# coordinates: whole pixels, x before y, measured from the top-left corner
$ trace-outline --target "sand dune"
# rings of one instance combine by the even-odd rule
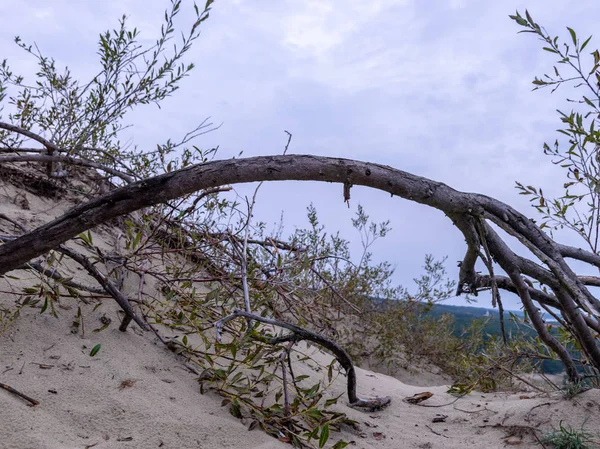
[[[108,319],[117,324],[120,318],[117,306],[107,299],[94,311],[95,304],[82,305],[73,299],[63,299],[57,302],[57,318],[39,311],[42,304],[22,309],[20,315],[0,336],[0,381],[39,401],[39,406],[29,407],[26,401],[7,391],[0,391],[0,446],[5,449],[128,448],[262,448],[291,447],[258,430],[249,431],[243,422],[233,417],[221,404],[222,398],[213,393],[200,394],[196,373],[191,372],[180,357],[166,349],[151,332],[143,332],[132,324],[124,334],[113,324],[101,332],[91,332]],[[539,436],[562,425],[595,432],[600,426],[600,391],[587,391],[572,400],[564,400],[560,393],[544,394],[538,392],[472,393],[457,400],[446,392],[448,385],[427,386],[426,375],[403,373],[402,380],[368,370],[358,369],[359,396],[392,396],[392,405],[382,411],[367,413],[353,409],[341,402],[335,407],[359,423],[360,429],[347,429],[331,436],[331,443],[343,439],[355,448],[467,448],[538,447],[533,429]],[[0,212],[32,229],[67,210],[73,203],[41,197],[5,183],[0,190]],[[22,289],[40,281],[34,274],[24,271],[10,273],[19,278],[0,278],[0,306],[14,309],[16,301],[23,299]],[[296,371],[317,380],[325,375],[308,362],[296,362]],[[111,248],[110,229],[97,229],[94,233],[95,244]],[[78,306],[82,306],[85,334],[70,332]],[[339,376],[326,394],[334,397],[345,392],[345,377]],[[75,281],[91,285],[94,281],[75,267],[66,266]],[[402,399],[425,391],[433,393],[432,397],[419,404],[409,404]],[[314,347],[304,347],[317,360],[328,363],[332,358]],[[14,226],[0,219],[0,233],[17,233]],[[91,349],[100,343],[101,348],[94,357],[89,356]]]

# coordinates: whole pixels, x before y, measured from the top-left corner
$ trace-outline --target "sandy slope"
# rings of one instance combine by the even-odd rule
[[[24,400],[0,390],[0,439],[2,448],[105,448],[210,448],[214,447],[251,448],[271,448],[288,446],[257,430],[249,431],[222,406],[220,397],[209,393],[201,396],[195,377],[176,356],[147,334],[130,330],[124,334],[113,328],[83,337],[70,333],[69,311],[61,311],[61,320],[30,308],[0,340],[1,381],[38,400],[40,405],[29,408]],[[600,391],[588,391],[573,401],[529,393],[507,394],[472,394],[444,407],[435,408],[403,403],[402,398],[424,391],[423,387],[410,386],[391,377],[358,369],[359,394],[363,396],[392,395],[393,403],[387,410],[367,414],[340,404],[339,408],[361,424],[361,430],[332,435],[332,442],[341,438],[355,443],[348,447],[367,448],[499,448],[511,443],[526,447],[538,447],[526,428],[550,429],[561,421],[575,428],[597,429],[600,422]],[[445,393],[445,385],[425,389],[435,394],[422,405],[446,404],[455,399]],[[104,314],[116,319],[116,309],[104,306],[99,311],[86,313],[88,328],[100,326],[99,318]],[[345,379],[340,376],[329,393],[332,397],[345,391]],[[308,373],[315,377],[323,376],[306,364],[298,364],[298,373]],[[103,346],[95,357],[89,357],[90,348],[99,343]],[[431,423],[437,414],[448,415],[445,423]],[[317,359],[327,362],[328,355],[314,354]],[[133,381],[131,386],[120,388],[124,381]]]
[[[0,381],[38,400],[39,406],[29,408],[25,401],[0,389],[0,448],[124,448],[262,448],[291,447],[257,430],[250,431],[221,405],[221,398],[209,393],[201,396],[195,374],[189,371],[182,360],[169,351],[150,333],[143,333],[133,324],[125,334],[116,330],[119,319],[116,306],[108,299],[95,311],[92,304],[84,307],[85,336],[70,332],[78,305],[73,299],[61,299],[57,308],[58,319],[35,308],[25,308],[12,326],[0,336]],[[539,429],[538,435],[562,425],[594,431],[600,427],[600,391],[587,391],[572,401],[562,400],[559,395],[532,393],[471,394],[456,401],[446,393],[447,385],[439,385],[437,374],[402,374],[402,380],[358,368],[359,395],[364,397],[390,395],[393,399],[392,406],[380,412],[364,413],[340,404],[338,408],[360,423],[360,430],[348,430],[331,436],[332,443],[342,438],[356,448],[467,448],[538,447],[530,429]],[[0,186],[0,212],[32,228],[71,208],[71,203],[26,194],[26,203],[22,199],[23,191],[6,184]],[[12,273],[21,279],[0,278],[0,306],[13,307],[23,288],[39,282],[34,275],[21,271]],[[325,376],[309,363],[297,362],[296,374],[308,374],[313,382]],[[431,398],[419,405],[402,402],[404,398],[424,391],[433,392]],[[98,230],[94,235],[95,243],[110,249],[112,243],[109,230]],[[345,377],[339,376],[327,394],[333,397],[345,392]],[[69,270],[77,281],[92,285],[92,280],[74,266]],[[104,315],[114,323],[102,332],[93,333]],[[306,348],[318,360],[328,364],[330,357],[314,348]],[[16,232],[14,228],[0,219],[0,233]],[[91,347],[103,345],[95,358],[89,355]],[[446,415],[445,422],[432,423],[437,414]]]

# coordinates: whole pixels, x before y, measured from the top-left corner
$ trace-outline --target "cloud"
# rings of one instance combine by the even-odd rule
[[[126,118],[134,126],[123,137],[149,149],[171,137],[176,139],[209,115],[224,127],[195,143],[203,148],[220,145],[221,157],[280,153],[286,140],[283,129],[293,132],[291,151],[372,160],[445,182],[458,189],[485,193],[516,205],[520,210],[535,216],[528,204],[512,187],[515,179],[551,189],[560,189],[561,174],[541,153],[542,142],[554,139],[558,123],[554,109],[566,106],[563,93],[531,92],[531,78],[552,69],[553,60],[530,35],[517,35],[518,28],[506,15],[526,8],[552,32],[562,32],[567,24],[586,36],[595,31],[598,8],[595,0],[584,0],[574,3],[546,0],[487,2],[466,0],[396,1],[321,0],[239,0],[214,2],[210,19],[202,25],[202,33],[188,57],[197,67],[178,92],[159,109],[144,106]],[[109,0],[99,3],[65,1],[22,0],[18,6],[0,1],[0,14],[4,19],[0,37],[3,53],[12,66],[29,75],[36,70],[30,59],[9,42],[18,33],[28,42],[37,41],[44,53],[56,57],[59,65],[69,65],[77,76],[90,77],[97,69],[96,43],[99,32],[114,27],[123,13],[142,33],[143,43],[151,43],[157,36],[163,12],[169,3],[158,0]],[[391,217],[394,230],[385,243],[374,247],[376,257],[397,264],[397,281],[409,284],[419,273],[424,253],[448,255],[451,262],[461,259],[465,242],[444,214],[367,189],[353,189],[352,206],[362,203],[377,222]],[[354,239],[349,218],[355,213],[342,202],[340,186],[287,183],[263,186],[255,216],[272,224],[284,209],[287,227],[303,226],[305,206],[314,201],[327,227]],[[176,22],[184,27],[194,18],[185,11]],[[251,190],[240,186],[241,194]]]

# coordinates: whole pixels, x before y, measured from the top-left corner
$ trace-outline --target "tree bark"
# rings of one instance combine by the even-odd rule
[[[88,229],[108,220],[197,191],[225,185],[262,181],[281,181],[288,180],[334,182],[345,186],[360,185],[375,188],[406,199],[435,208],[445,213],[464,234],[467,244],[467,252],[460,268],[458,293],[466,291],[476,292],[479,277],[475,270],[475,262],[481,257],[482,237],[478,236],[477,223],[484,223],[490,255],[508,273],[511,289],[518,293],[540,336],[562,359],[572,380],[579,380],[568,351],[549,335],[532,301],[544,302],[551,295],[527,285],[522,275],[530,276],[553,290],[551,305],[557,307],[575,330],[574,337],[583,345],[590,360],[600,371],[600,354],[590,328],[597,329],[600,303],[589,291],[584,283],[596,280],[578,278],[562,257],[572,258],[600,267],[600,257],[590,252],[556,243],[532,221],[508,205],[485,195],[461,192],[441,183],[383,165],[346,159],[304,155],[284,155],[222,160],[196,165],[130,184],[76,207],[64,215],[19,238],[0,246],[0,275],[18,267]],[[538,258],[537,262],[515,255],[492,230],[487,222],[491,222],[515,237]],[[503,288],[507,283],[498,276],[497,285]]]
[[[142,208],[162,203],[199,190],[225,185],[262,181],[279,181],[288,180],[334,182],[372,187],[409,200],[434,207],[448,214],[466,214],[483,215],[485,203],[496,204],[498,209],[518,214],[515,210],[504,204],[483,195],[459,192],[442,183],[434,181],[383,165],[338,158],[333,158],[305,155],[286,155],[282,156],[265,156],[242,159],[221,160],[192,166],[176,171],[133,183],[76,207],[64,215],[15,240],[0,247],[0,275],[5,273],[42,254],[86,230],[106,221]]]

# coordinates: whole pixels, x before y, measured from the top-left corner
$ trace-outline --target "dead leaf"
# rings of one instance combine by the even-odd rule
[[[522,439],[519,437],[513,436],[506,439],[505,442],[508,445],[519,445],[522,443]]]
[[[30,363],[35,364],[41,369],[51,369],[55,366],[54,365],[44,364],[32,362]]]
[[[118,388],[119,390],[123,390],[123,389],[132,387],[135,385],[136,381],[136,380],[131,379],[127,379],[122,382]]]
[[[433,396],[433,393],[429,392],[423,392],[413,395],[414,396],[404,398],[403,401],[409,403],[413,404],[417,404],[426,400]]]

